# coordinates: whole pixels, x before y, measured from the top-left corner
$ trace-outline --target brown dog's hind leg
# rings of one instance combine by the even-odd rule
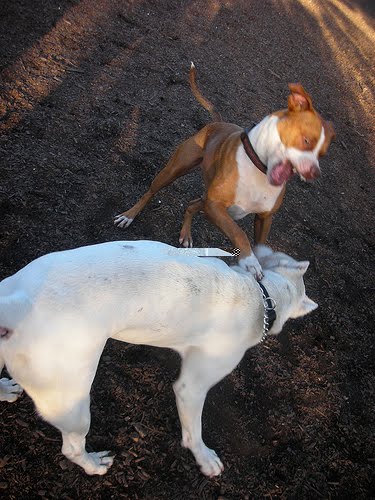
[[[179,242],[183,247],[188,248],[192,248],[193,244],[191,233],[191,225],[193,216],[199,211],[203,209],[204,204],[203,199],[199,198],[190,202],[188,207],[185,212],[183,224],[180,233]]]
[[[191,137],[179,146],[166,165],[153,180],[149,189],[133,207],[115,217],[114,223],[121,227],[128,227],[134,219],[159,190],[175,181],[178,178],[190,172],[200,165],[203,155],[203,150],[196,142],[195,137]]]

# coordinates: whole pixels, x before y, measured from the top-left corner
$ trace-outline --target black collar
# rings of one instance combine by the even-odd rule
[[[258,282],[259,287],[261,288],[264,308],[264,328],[263,335],[261,341],[265,340],[267,334],[271,329],[276,319],[276,310],[275,312],[276,305],[275,300],[270,297],[267,290],[264,285],[260,282]]]
[[[241,140],[244,147],[246,153],[252,162],[262,173],[267,174],[267,166],[260,160],[251,143],[249,139],[248,135],[250,131],[248,128],[245,128],[243,132],[241,134]]]

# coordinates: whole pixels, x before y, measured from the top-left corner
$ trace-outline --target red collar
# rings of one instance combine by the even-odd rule
[[[251,143],[248,136],[250,130],[246,127],[243,132],[241,134],[241,140],[246,153],[252,162],[262,173],[267,174],[267,166],[260,160]]]

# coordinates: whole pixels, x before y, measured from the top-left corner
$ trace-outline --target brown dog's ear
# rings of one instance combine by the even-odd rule
[[[293,112],[304,111],[313,109],[312,100],[309,94],[308,94],[300,83],[289,83],[288,86],[291,93],[288,98],[288,109]]]
[[[323,145],[319,152],[319,157],[321,157],[325,155],[326,154],[331,143],[333,141],[336,139],[336,134],[334,128],[333,123],[329,121],[322,120],[324,130],[325,138]]]

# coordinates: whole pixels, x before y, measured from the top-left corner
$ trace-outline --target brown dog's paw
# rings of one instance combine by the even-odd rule
[[[130,226],[134,219],[130,218],[123,214],[118,214],[120,215],[116,215],[114,219],[114,224],[121,228],[126,228]]]
[[[185,248],[192,248],[193,246],[193,240],[190,232],[186,232],[182,230],[181,231],[179,241],[180,245],[184,247]]]
[[[252,254],[244,258],[240,259],[238,263],[240,267],[244,269],[247,272],[251,273],[257,281],[261,281],[262,277],[263,279],[263,274],[261,266],[258,260],[254,254],[253,252]]]

